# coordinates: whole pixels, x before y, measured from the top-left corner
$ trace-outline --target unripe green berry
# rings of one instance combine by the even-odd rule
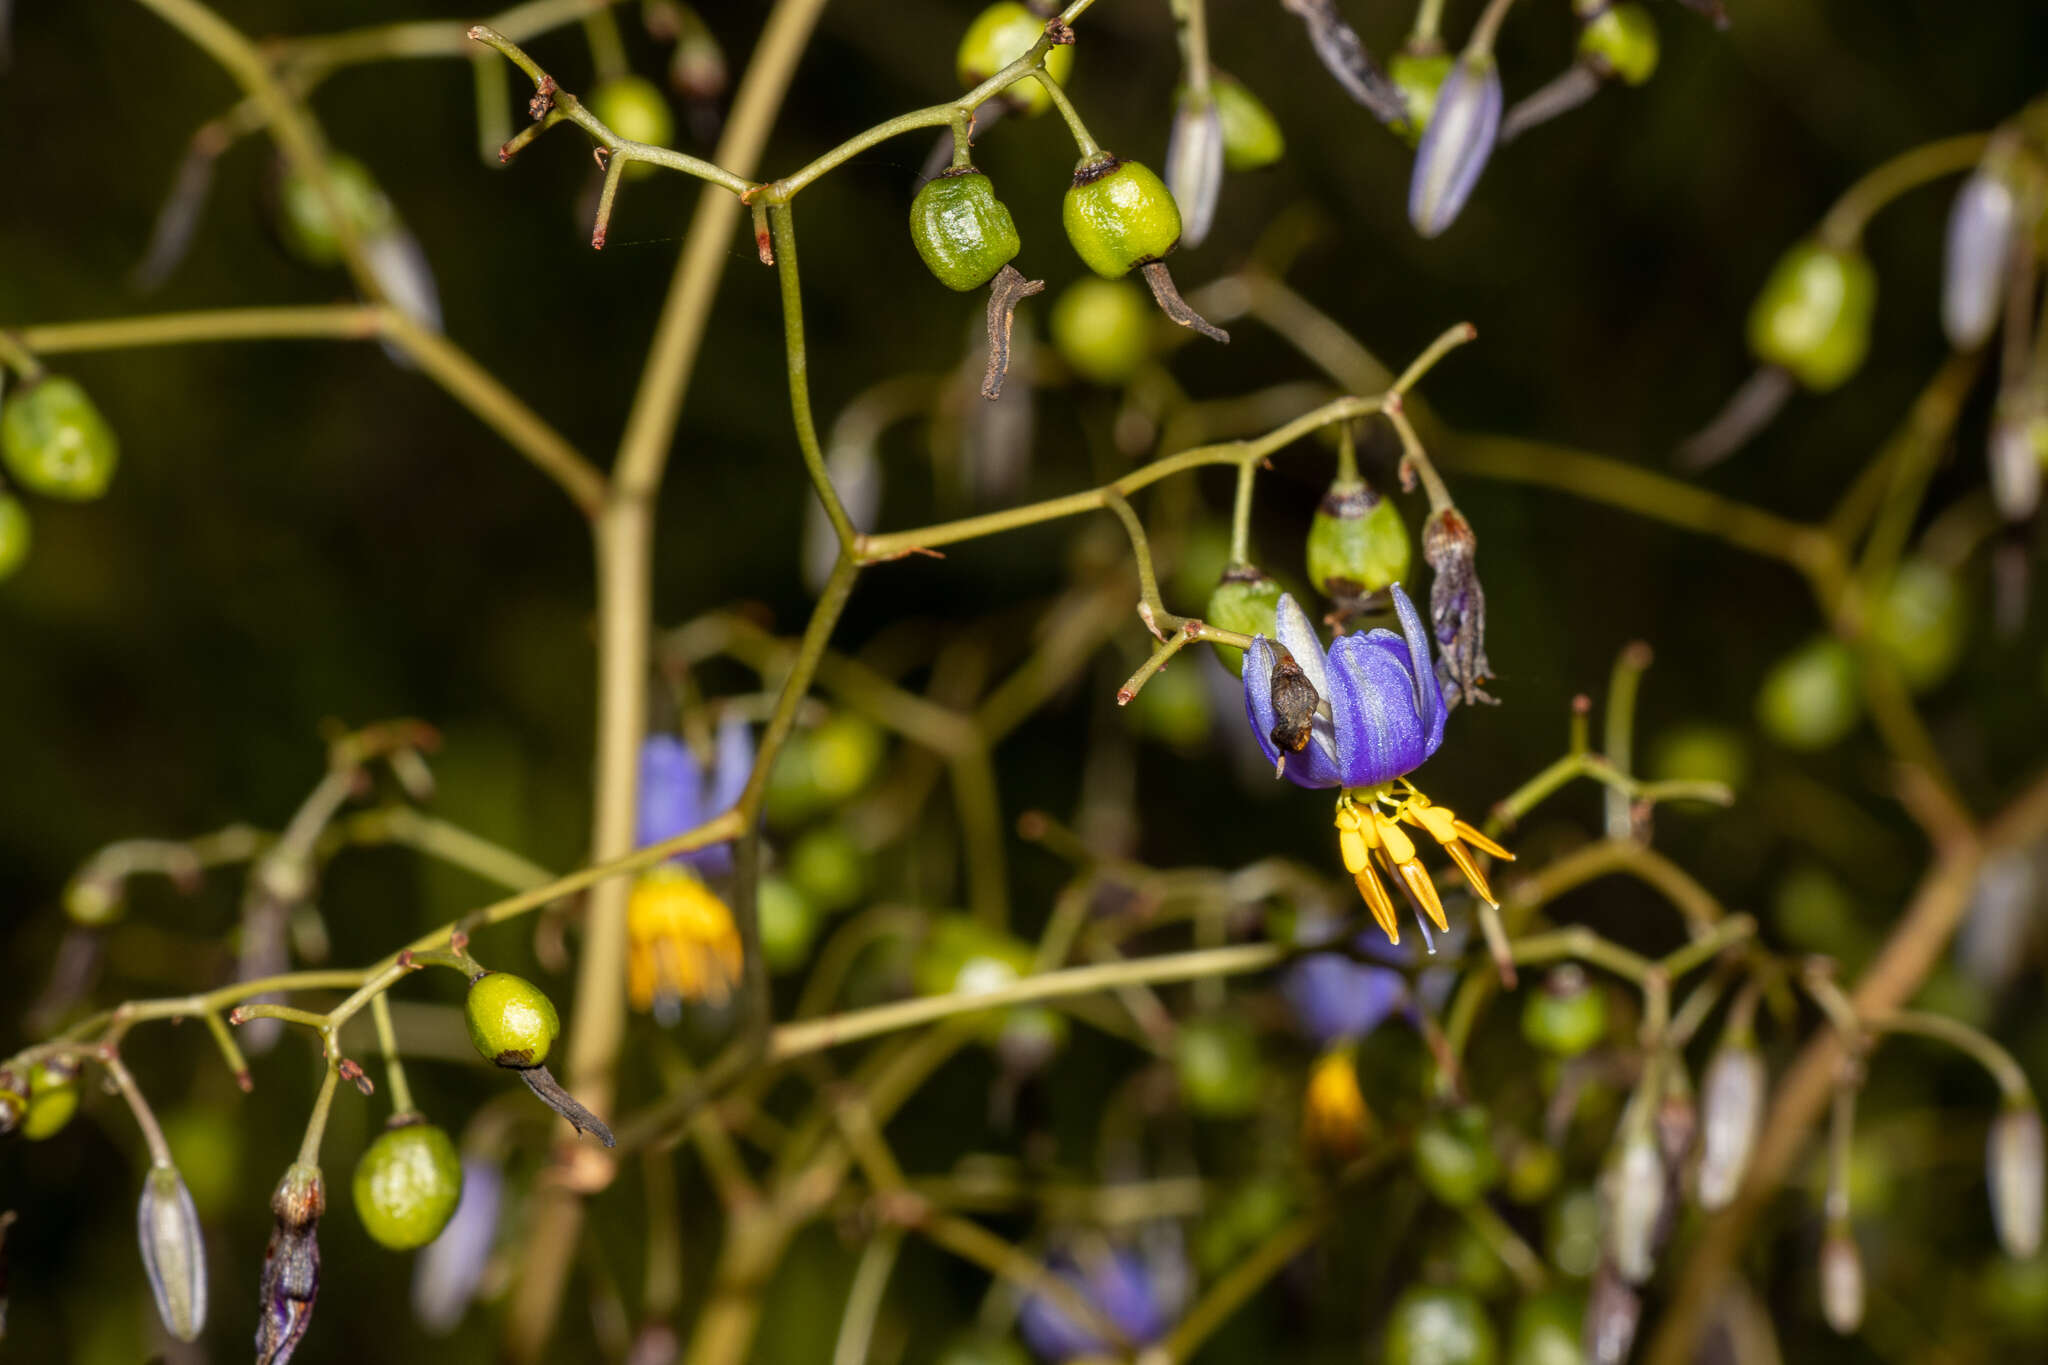
[[[1860,367],[1869,345],[1877,279],[1868,261],[1855,249],[1834,249],[1808,240],[1795,245],[1779,261],[1754,304],[1749,317],[1749,345],[1760,360],[1786,368],[1808,389],[1822,392],[1837,387]]]
[[[1276,634],[1277,603],[1283,592],[1281,585],[1254,565],[1234,564],[1227,569],[1210,596],[1204,610],[1205,622],[1218,628],[1249,636],[1263,634],[1271,638]],[[1215,648],[1219,658],[1241,676],[1243,668],[1243,651],[1235,646],[1216,644]]]
[[[1501,1166],[1492,1145],[1488,1116],[1484,1108],[1469,1105],[1432,1116],[1417,1132],[1414,1149],[1414,1164],[1423,1185],[1443,1203],[1454,1206],[1470,1204],[1498,1182]]]
[[[310,180],[294,170],[286,173],[280,185],[283,233],[287,246],[309,264],[330,267],[341,260],[341,236],[324,199]],[[358,241],[383,236],[397,225],[397,213],[367,168],[352,156],[337,154],[327,158],[327,180]]]
[[[38,1141],[52,1137],[66,1126],[76,1112],[79,1104],[76,1066],[72,1062],[38,1062],[30,1071],[27,1105],[20,1122],[20,1131],[25,1138]]]
[[[1819,637],[1780,660],[1766,675],[1756,701],[1758,720],[1767,734],[1790,749],[1812,751],[1827,748],[1847,736],[1860,719],[1861,703],[1858,662],[1847,644],[1831,636]]]
[[[1088,267],[1106,279],[1118,279],[1134,268],[1162,258],[1175,249],[1181,234],[1181,215],[1170,191],[1158,175],[1137,161],[1121,161],[1105,152],[1084,159],[1078,166],[1063,204],[1063,225],[1077,253]]]
[[[771,875],[762,878],[757,893],[757,908],[763,957],[770,970],[777,973],[791,972],[808,961],[819,920],[818,912],[800,890],[786,878]]]
[[[1235,172],[1257,170],[1277,162],[1285,152],[1284,133],[1269,109],[1243,84],[1230,76],[1218,72],[1213,78],[1211,87],[1223,135],[1226,169]]]
[[[1391,126],[1411,147],[1416,146],[1432,119],[1438,95],[1454,64],[1454,58],[1448,53],[1416,53],[1404,51],[1396,54],[1389,62],[1388,75],[1406,99],[1408,117]]]
[[[1953,669],[1964,645],[1967,623],[1960,590],[1952,573],[1930,560],[1915,558],[1900,564],[1891,581],[1874,601],[1869,621],[1870,636],[1891,659],[1909,688],[1920,693],[1938,685]]]
[[[916,194],[910,212],[910,229],[914,245],[930,271],[947,287],[963,292],[983,285],[1020,252],[1021,241],[1010,211],[995,195],[989,177],[970,167],[955,167],[927,182]]]
[[[648,78],[630,74],[612,78],[601,83],[591,92],[586,102],[590,112],[620,137],[629,141],[664,147],[673,141],[675,130],[673,112],[663,92]],[[660,169],[649,162],[636,161],[628,163],[622,174],[628,178],[644,178]]]
[[[1607,1026],[1607,1004],[1605,995],[1578,967],[1568,966],[1552,971],[1538,989],[1531,992],[1525,1005],[1521,1024],[1524,1038],[1534,1046],[1560,1057],[1574,1057],[1586,1051],[1604,1038]]]
[[[74,501],[94,500],[105,493],[118,464],[119,448],[115,434],[78,382],[62,376],[48,376],[16,390],[0,412],[0,454],[13,478],[25,489],[52,498]],[[22,554],[26,549],[26,516],[22,516],[19,532]]]
[[[1581,28],[1577,46],[1579,55],[1602,73],[1631,86],[1639,86],[1648,80],[1657,67],[1660,51],[1658,33],[1653,18],[1644,6],[1634,3],[1620,3],[1603,10]]]
[[[1177,749],[1193,750],[1208,738],[1211,720],[1209,694],[1203,680],[1193,667],[1166,667],[1158,671],[1148,680],[1129,706],[1131,723],[1141,732]]]
[[[1657,781],[1715,781],[1734,791],[1741,791],[1749,777],[1750,763],[1748,744],[1742,732],[1730,727],[1692,721],[1661,734],[1652,748],[1649,773]]]
[[[1411,561],[1411,542],[1397,507],[1362,482],[1340,480],[1330,485],[1312,521],[1306,547],[1307,571],[1318,591],[1333,599],[1358,598],[1384,589],[1405,577]]]
[[[1384,1359],[1387,1365],[1494,1365],[1498,1352],[1496,1333],[1479,1299],[1467,1290],[1417,1286],[1404,1293],[1396,1303],[1387,1328]]]
[[[1141,292],[1129,284],[1084,276],[1066,289],[1056,302],[1050,316],[1051,337],[1062,358],[1083,379],[1114,388],[1128,382],[1151,356],[1151,329],[1155,310]]]
[[[869,856],[842,825],[829,822],[804,834],[789,852],[786,873],[792,885],[819,911],[830,914],[859,904],[867,886]]]
[[[1214,1117],[1243,1117],[1259,1107],[1260,1078],[1257,1042],[1248,1026],[1234,1018],[1220,1017],[1190,1021],[1178,1031],[1175,1041],[1175,1058],[1182,1096],[1191,1112]]]
[[[0,491],[0,581],[4,581],[17,571],[28,555],[31,543],[31,525],[27,509],[18,498]]]
[[[1581,1342],[1585,1306],[1582,1297],[1568,1292],[1552,1291],[1524,1299],[1517,1307],[1512,1325],[1509,1365],[1584,1365],[1585,1358]]]
[[[488,972],[473,981],[465,1001],[465,1017],[472,1042],[483,1058],[505,1067],[522,1069],[543,1064],[561,1027],[554,1003],[539,987],[519,976],[501,972]]]
[[[1033,13],[1026,5],[1008,0],[987,7],[973,20],[962,39],[956,55],[956,72],[963,87],[975,87],[1023,55],[1044,35],[1046,21]],[[1034,76],[1014,83],[998,97],[1011,111],[1031,117],[1050,109],[1052,100]],[[1060,44],[1047,51],[1043,68],[1054,81],[1065,85],[1073,64],[1073,46]]]
[[[399,1251],[414,1249],[435,1240],[451,1218],[461,1197],[462,1167],[456,1147],[445,1131],[412,1115],[404,1116],[371,1143],[356,1166],[352,1184],[354,1205],[366,1231],[381,1245]]]

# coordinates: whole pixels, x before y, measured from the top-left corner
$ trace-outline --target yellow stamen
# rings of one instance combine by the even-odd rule
[[[1411,803],[1402,810],[1401,818],[1421,827],[1439,844],[1448,844],[1458,837],[1455,830],[1455,816],[1447,809],[1430,805],[1419,800]]]
[[[1340,1159],[1357,1155],[1370,1129],[1370,1118],[1351,1058],[1342,1050],[1328,1052],[1314,1064],[1303,1103],[1303,1137],[1307,1146]]]
[[[1497,910],[1500,903],[1492,892],[1488,881],[1471,857],[1469,852],[1461,842],[1453,840],[1443,843],[1444,849],[1477,894]]]
[[[1516,856],[1474,827],[1462,820],[1454,820],[1453,826],[1457,835],[1465,842],[1496,858],[1508,861],[1514,861]]]
[[[1374,809],[1371,813],[1372,827],[1392,863],[1399,864],[1413,860],[1415,851],[1412,839],[1381,811]]]
[[[1448,931],[1448,922],[1433,882],[1418,860],[1411,858],[1394,866],[1409,891],[1439,929]]]
[[[1369,845],[1365,833],[1355,828],[1339,828],[1340,852],[1347,872],[1355,874],[1366,868],[1368,864]]]
[[[1380,881],[1377,872],[1368,864],[1354,874],[1354,880],[1376,921],[1393,944],[1398,945],[1400,941],[1399,928],[1390,896]]]

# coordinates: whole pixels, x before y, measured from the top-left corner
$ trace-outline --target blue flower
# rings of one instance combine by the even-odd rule
[[[1055,1258],[1048,1268],[1087,1299],[1132,1345],[1143,1346],[1163,1339],[1169,1328],[1168,1317],[1143,1260],[1130,1251],[1113,1250],[1089,1258],[1084,1268],[1065,1256]],[[1074,1320],[1053,1298],[1037,1293],[1028,1296],[1021,1307],[1018,1326],[1025,1341],[1042,1360],[1055,1363],[1077,1358],[1115,1354],[1112,1347],[1091,1330]]]
[[[1314,692],[1314,710],[1306,733],[1289,734],[1282,728],[1291,675],[1276,644],[1260,634],[1245,653],[1244,696],[1248,720],[1268,759],[1298,785],[1310,788],[1369,788],[1406,775],[1435,753],[1442,741],[1447,711],[1432,662],[1427,630],[1398,583],[1389,589],[1402,627],[1401,635],[1385,629],[1340,637],[1326,652],[1304,612],[1289,595],[1281,596],[1276,613],[1278,644]],[[1281,687],[1281,708],[1276,708],[1275,685]],[[1281,747],[1291,737],[1293,753]]]
[[[737,803],[750,775],[754,756],[750,728],[743,718],[729,715],[719,724],[713,768],[706,774],[690,747],[674,735],[650,735],[643,744],[640,760],[636,837],[637,846],[646,847],[673,838],[726,811]],[[723,875],[732,869],[730,846],[720,843],[676,857],[707,875]]]
[[[1424,238],[1434,238],[1451,225],[1470,196],[1495,146],[1504,98],[1497,68],[1491,55],[1465,55],[1454,66],[1443,82],[1413,165],[1408,206],[1412,224]]]
[[[1401,973],[1390,968],[1360,963],[1339,952],[1306,955],[1291,966],[1280,987],[1303,1034],[1320,1046],[1365,1037],[1407,1004],[1407,982]]]

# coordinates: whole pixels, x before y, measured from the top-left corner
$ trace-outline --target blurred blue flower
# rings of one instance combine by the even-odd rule
[[[673,838],[726,811],[737,803],[751,773],[754,753],[750,728],[743,718],[729,714],[718,726],[714,764],[707,775],[689,746],[674,735],[650,735],[643,744],[640,760],[636,838],[637,847],[646,847]],[[710,876],[727,874],[732,868],[730,845],[718,844],[680,855],[671,861],[683,862]]]
[[[450,1222],[417,1258],[412,1289],[414,1315],[431,1335],[446,1336],[459,1326],[477,1292],[495,1242],[503,1193],[503,1175],[495,1162],[479,1157],[464,1157],[462,1193]]]
[[[1322,1047],[1368,1035],[1408,1003],[1407,983],[1402,974],[1388,967],[1360,963],[1338,952],[1310,954],[1291,965],[1283,981],[1282,991],[1303,1034]]]
[[[1052,1259],[1049,1268],[1088,1299],[1133,1345],[1146,1345],[1164,1338],[1170,1326],[1167,1315],[1144,1261],[1132,1251],[1113,1250],[1088,1258],[1084,1267],[1065,1255]],[[1061,1362],[1085,1356],[1113,1354],[1112,1346],[1072,1318],[1053,1300],[1039,1293],[1027,1296],[1020,1310],[1019,1330],[1027,1344],[1045,1362]]]

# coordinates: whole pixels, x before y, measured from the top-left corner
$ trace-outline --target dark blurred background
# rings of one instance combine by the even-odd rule
[[[195,834],[237,820],[279,826],[321,772],[320,725],[414,714],[443,729],[438,810],[556,869],[574,867],[586,843],[593,673],[589,536],[558,492],[431,384],[367,345],[292,341],[65,356],[124,442],[113,493],[82,507],[37,502],[33,558],[0,592],[0,1052],[13,1050],[62,930],[61,887],[93,849],[123,836]],[[1290,139],[1279,168],[1229,180],[1214,236],[1172,262],[1185,289],[1232,269],[1279,214],[1307,206],[1322,227],[1289,278],[1394,367],[1460,318],[1481,332],[1423,386],[1443,420],[1658,465],[1749,371],[1742,319],[1768,267],[1862,170],[1915,143],[1995,124],[2048,84],[2048,11],[2034,0],[1737,0],[1727,32],[1658,0],[1664,64],[1645,89],[1612,91],[1500,153],[1456,227],[1423,243],[1404,215],[1409,154],[1317,68],[1298,23],[1271,0],[1211,4],[1218,60],[1268,101]],[[609,463],[696,187],[670,175],[628,187],[602,254],[588,249],[591,158],[572,130],[547,137],[502,171],[479,162],[468,66],[425,59],[343,70],[314,99],[331,142],[369,164],[434,263],[449,334],[601,463]],[[190,257],[153,297],[127,284],[191,131],[235,97],[223,73],[139,6],[20,0],[0,96],[0,325],[343,298],[346,278],[303,268],[279,248],[265,208],[272,153],[252,138],[226,155]],[[1501,707],[1460,711],[1427,786],[1461,810],[1482,808],[1561,751],[1570,697],[1600,690],[1619,646],[1652,643],[1640,734],[1699,719],[1748,728],[1757,679],[1819,624],[1804,585],[1782,566],[1561,495],[1464,479],[1455,490],[1480,535]],[[664,487],[656,591],[661,623],[744,600],[793,633],[808,609],[795,555],[806,491],[788,421],[775,282],[738,235]],[[154,1350],[131,1231],[137,1142],[114,1101],[57,1143],[0,1145],[0,1206],[14,1206],[11,1358],[127,1362]],[[957,365],[977,303],[934,286],[908,245],[903,212],[928,141],[917,135],[870,151],[802,196],[800,211],[814,396],[825,417],[881,377]],[[1923,855],[1868,732],[1816,759],[1753,749],[1753,800],[1729,815],[1667,814],[1658,839],[1734,906],[1768,912],[1789,869],[1827,867],[1865,939],[1896,913]],[[1886,210],[1867,238],[1882,290],[1870,363],[1834,396],[1803,398],[1710,484],[1796,518],[1819,517],[1875,452],[1945,352],[1935,316],[1946,185]],[[255,1098],[234,1100],[202,1036],[154,1026],[131,1042],[137,1074],[226,1157],[203,1207],[214,1233],[214,1357],[235,1360],[267,1227],[260,1200],[295,1144],[314,1071],[294,1040],[259,1066]],[[873,122],[950,94],[955,36],[978,6],[925,0],[840,0],[828,7],[765,159],[780,172]],[[1983,1184],[1971,1158],[1898,1175],[1885,1218],[1926,1276],[1874,1346],[1823,1337],[1804,1269],[1777,1296],[1788,1359],[1933,1360],[1954,1316],[1941,1285],[1973,1281],[1990,1245],[1983,1218],[1942,1216]],[[1238,864],[1273,851],[1325,860],[1328,818],[1314,799],[1250,800],[1218,750],[1137,749],[1141,854],[1156,864]],[[1971,564],[1972,638],[1963,669],[1926,707],[1939,744],[1982,810],[2039,760],[2044,677],[2040,612],[2016,638],[1993,637],[1984,565]],[[937,635],[1044,598],[1068,579],[1074,539],[1115,529],[1064,523],[874,571],[837,637],[849,649],[906,617]],[[1159,164],[1178,64],[1165,4],[1104,0],[1087,17],[1071,93],[1105,146]],[[431,1348],[399,1310],[407,1270],[334,1216],[326,1297],[299,1360],[486,1359],[488,1329]],[[338,963],[365,961],[492,893],[390,850],[340,860],[321,891]],[[1082,272],[1057,227],[1072,146],[1055,119],[1003,123],[976,148],[1024,232],[1022,266],[1057,290]],[[1072,811],[1077,753],[1105,681],[1137,662],[1135,621],[1104,664],[999,752],[1006,810]],[[1094,391],[1041,392],[1029,491],[1046,496],[1095,481],[1110,404]],[[172,933],[130,994],[219,969],[200,946],[232,923],[233,877],[193,899],[143,894],[132,914]],[[1247,321],[1228,350],[1185,347],[1174,372],[1195,397],[1229,396],[1311,373],[1290,348]],[[826,1307],[776,1317],[759,1359],[821,1359],[848,1264],[827,1230],[800,1244],[792,1289]],[[1258,557],[1290,574],[1329,463],[1297,452],[1260,481]],[[454,15],[435,3],[224,1],[221,14],[255,35]],[[1572,35],[1563,0],[1533,0],[1510,15],[1499,50],[1510,100],[1565,64]],[[925,430],[914,424],[886,441],[885,527],[933,514]],[[1952,991],[2034,1065],[2048,1062],[2048,1013]],[[919,1251],[903,1269],[954,1322],[974,1312],[978,1275]],[[1915,1075],[1900,1106],[1987,1107],[1982,1081],[1962,1066]],[[1929,506],[1980,484],[1986,399],[1977,397]],[[1626,935],[1665,912],[1620,885],[1584,895],[1584,914]],[[415,1079],[452,1118],[495,1090],[495,1078],[451,1066]],[[1013,848],[1020,922],[1038,924],[1058,869]],[[703,7],[737,69],[754,42],[762,6]],[[1402,5],[1345,5],[1374,51],[1391,51],[1412,17]],[[573,27],[531,45],[572,90],[590,60]],[[343,1097],[329,1167],[343,1172],[367,1120]],[[1254,1312],[1212,1358],[1261,1360]],[[1324,1309],[1334,1342],[1363,1330],[1350,1297]],[[636,66],[658,76],[662,59],[621,7]],[[1580,793],[1555,816],[1590,828],[1598,798]],[[1984,1324],[1944,1359],[1972,1359],[2001,1329]],[[1228,481],[1201,479],[1201,500],[1227,517]],[[1445,32],[1462,36],[1479,6],[1451,0]]]

